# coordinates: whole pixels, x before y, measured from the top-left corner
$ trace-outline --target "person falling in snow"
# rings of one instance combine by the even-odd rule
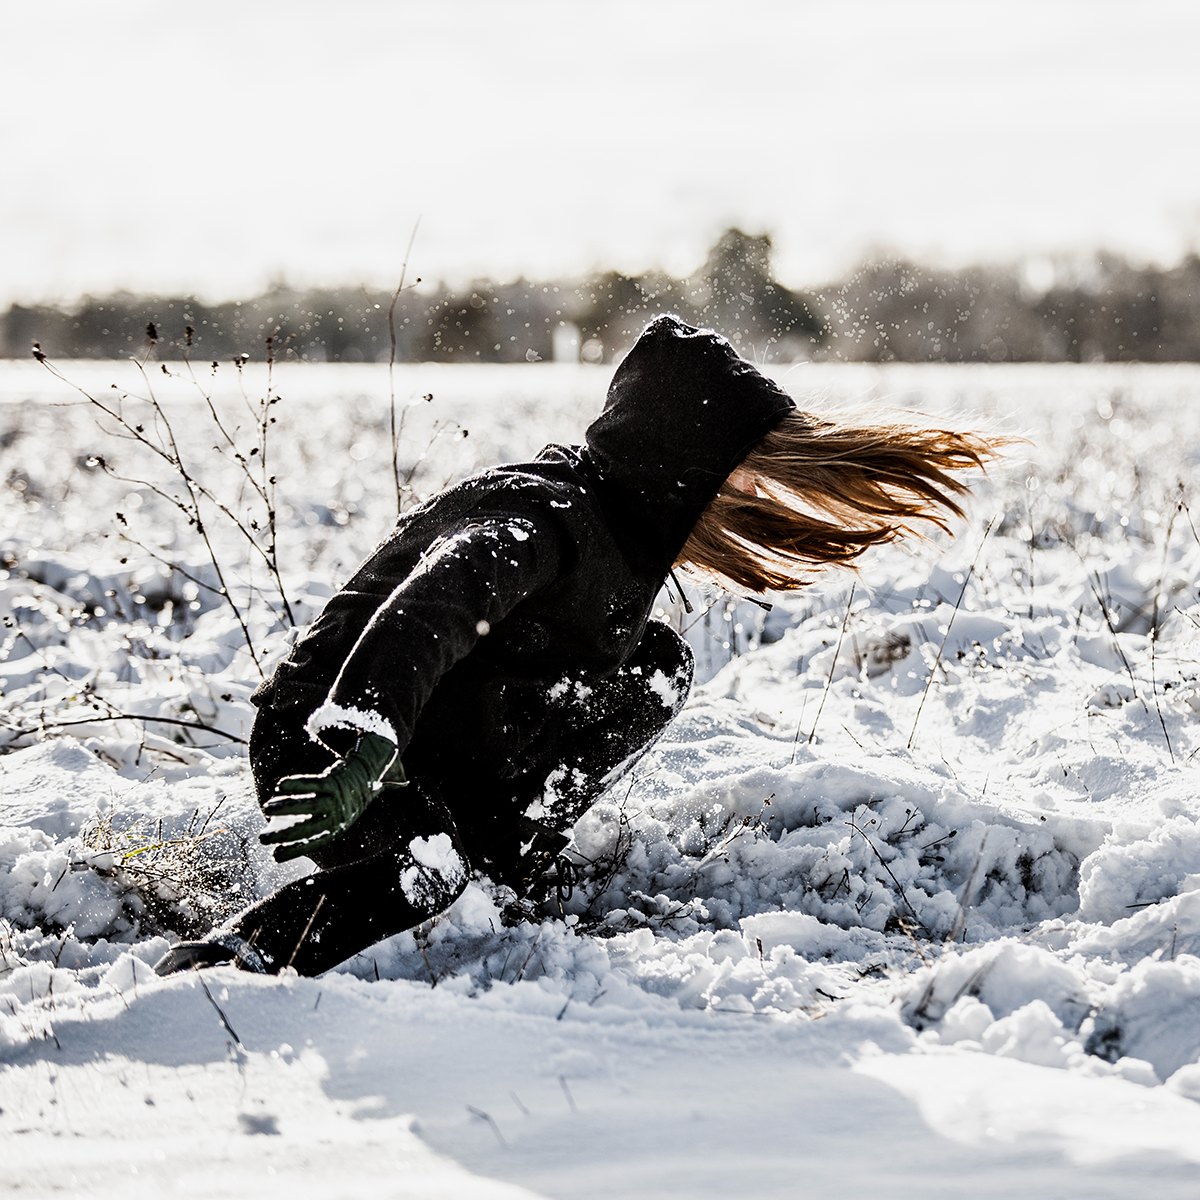
[[[460,895],[474,868],[523,897],[545,882],[573,824],[663,731],[687,700],[693,669],[691,650],[669,625],[649,619],[656,598],[673,566],[689,567],[753,593],[799,590],[821,566],[852,563],[866,548],[916,532],[922,522],[942,527],[968,487],[951,473],[985,465],[1004,439],[897,423],[845,422],[807,414],[720,336],[664,314],[649,324],[614,374],[603,413],[588,427],[584,446],[548,445],[533,462],[496,467],[448,489],[406,514],[258,690],[249,753],[257,794],[266,817],[294,819],[261,835],[280,862],[306,855],[318,868],[253,905],[201,941],[177,944],[156,966],[160,973],[227,963],[255,972],[318,974],[374,943],[442,912]]]

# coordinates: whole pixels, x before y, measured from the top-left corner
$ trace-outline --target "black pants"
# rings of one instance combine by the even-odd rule
[[[229,928],[255,945],[273,972],[290,965],[304,975],[317,975],[379,940],[411,928],[448,907],[464,889],[473,866],[517,889],[528,876],[531,854],[545,853],[550,832],[564,833],[652,744],[683,705],[692,681],[691,649],[667,626],[653,621],[631,659],[615,675],[563,705],[552,766],[487,790],[479,781],[456,785],[414,779],[407,788],[385,792],[343,836],[310,856],[319,868],[316,873],[287,885],[241,914]],[[258,713],[250,738],[250,759],[260,805],[275,794],[279,780],[287,775],[320,773],[336,759],[303,730],[303,715],[265,708]],[[540,834],[524,815],[534,803]]]

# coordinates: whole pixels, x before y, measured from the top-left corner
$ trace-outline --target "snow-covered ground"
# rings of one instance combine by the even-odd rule
[[[244,757],[253,686],[389,524],[395,506],[385,369],[283,365],[271,380],[247,367],[171,380],[156,365],[74,364],[62,371],[113,410],[125,388],[160,404],[123,400],[124,427],[34,364],[0,364],[3,659],[0,663],[0,1185],[25,1194],[762,1197],[884,1193],[903,1196],[1195,1195],[1200,1147],[1200,539],[1191,483],[1200,446],[1200,369],[1128,367],[797,367],[784,380],[802,403],[888,402],[987,422],[1031,439],[977,488],[959,539],[889,550],[769,612],[689,588],[697,612],[686,617],[664,593],[662,614],[690,631],[703,681],[662,743],[575,830],[581,881],[562,911],[505,921],[500,897],[482,880],[440,921],[381,944],[321,979],[251,977],[227,969],[160,981],[148,967],[168,946],[304,869],[276,867],[261,847]],[[541,365],[528,368],[406,366],[396,371],[401,473],[421,493],[478,466],[577,438],[603,401],[606,371]],[[167,447],[171,431],[188,479],[138,438]],[[175,504],[199,503],[207,546]]]

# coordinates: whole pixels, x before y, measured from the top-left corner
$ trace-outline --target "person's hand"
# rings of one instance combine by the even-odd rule
[[[268,818],[279,816],[305,816],[309,819],[260,835],[260,843],[277,846],[274,855],[276,861],[282,863],[327,845],[347,831],[358,819],[384,787],[403,786],[405,779],[394,742],[375,734],[363,734],[354,750],[318,775],[299,775],[286,777],[279,781],[276,795],[265,804],[263,810]]]

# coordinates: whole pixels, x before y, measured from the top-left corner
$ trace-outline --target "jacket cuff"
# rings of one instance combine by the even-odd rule
[[[306,730],[313,740],[321,742],[341,755],[346,738],[338,736],[336,731],[346,731],[354,737],[367,733],[372,733],[387,739],[394,745],[399,745],[400,740],[392,723],[380,713],[326,701],[311,714],[306,723]]]

